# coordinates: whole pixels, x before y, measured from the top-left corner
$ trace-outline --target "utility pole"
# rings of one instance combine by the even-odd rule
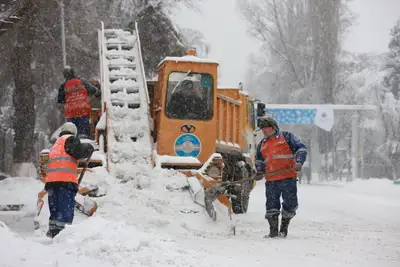
[[[63,0],[60,0],[61,16],[61,31],[62,47],[63,65],[64,68],[67,64],[66,57],[66,46],[65,29],[64,12],[64,7]]]

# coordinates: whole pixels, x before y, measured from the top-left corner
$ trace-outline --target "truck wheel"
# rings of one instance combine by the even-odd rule
[[[252,181],[246,181],[248,182],[241,183],[241,186],[237,186],[233,191],[233,195],[237,195],[235,199],[232,198],[232,209],[233,213],[238,214],[246,213],[248,208],[250,195],[253,185]],[[240,174],[241,179],[245,179],[250,178],[250,175],[246,167],[247,166],[243,166],[239,168]]]

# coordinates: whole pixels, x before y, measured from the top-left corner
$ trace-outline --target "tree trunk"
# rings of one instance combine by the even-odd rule
[[[311,0],[312,20],[313,30],[314,56],[315,60],[320,64],[315,65],[315,71],[317,75],[314,85],[315,92],[319,92],[314,96],[320,99],[313,99],[313,100],[323,104],[334,104],[334,94],[333,94],[336,76],[336,59],[339,43],[338,44],[339,24],[339,16],[340,0]],[[320,148],[322,148],[322,153],[332,152],[333,142],[332,132],[326,132],[320,129],[319,128],[320,136]]]
[[[33,80],[31,67],[32,59],[32,50],[34,38],[34,27],[33,22],[35,10],[32,0],[29,0],[24,3],[26,11],[20,22],[15,28],[16,34],[16,40],[14,49],[12,69],[14,79],[15,89],[13,93],[13,103],[15,111],[13,122],[13,128],[15,132],[14,163],[31,162],[34,144],[35,142],[34,138],[35,118],[36,117],[34,104],[35,100],[35,97],[33,89]]]
[[[317,95],[321,98],[317,100],[325,104],[334,102],[333,95],[333,91],[335,83],[336,63],[336,57],[339,45],[338,39],[339,29],[339,18],[340,0],[310,0],[312,13],[313,36],[314,52],[314,58],[319,60],[319,66],[315,65],[317,76],[315,86],[316,91],[320,91]]]

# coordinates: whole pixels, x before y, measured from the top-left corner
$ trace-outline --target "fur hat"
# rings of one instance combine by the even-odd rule
[[[266,116],[259,118],[259,122],[258,125],[260,129],[264,128],[265,127],[274,127],[276,131],[279,131],[279,127],[277,122],[273,117],[269,116]]]

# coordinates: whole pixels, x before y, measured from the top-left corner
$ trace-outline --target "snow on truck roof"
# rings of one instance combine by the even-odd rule
[[[218,64],[219,64],[218,61],[210,59],[204,58],[200,58],[195,56],[189,55],[184,55],[186,56],[178,57],[166,57],[160,62],[158,66],[159,66],[165,62],[166,61],[185,62],[205,63]]]
[[[218,86],[218,89],[225,90],[239,89],[237,85],[235,86],[231,85],[233,86],[229,86],[223,85],[225,86]]]
[[[244,96],[248,96],[251,94],[247,91],[242,89],[237,86],[218,86],[218,90],[239,90],[239,94],[246,95]]]

